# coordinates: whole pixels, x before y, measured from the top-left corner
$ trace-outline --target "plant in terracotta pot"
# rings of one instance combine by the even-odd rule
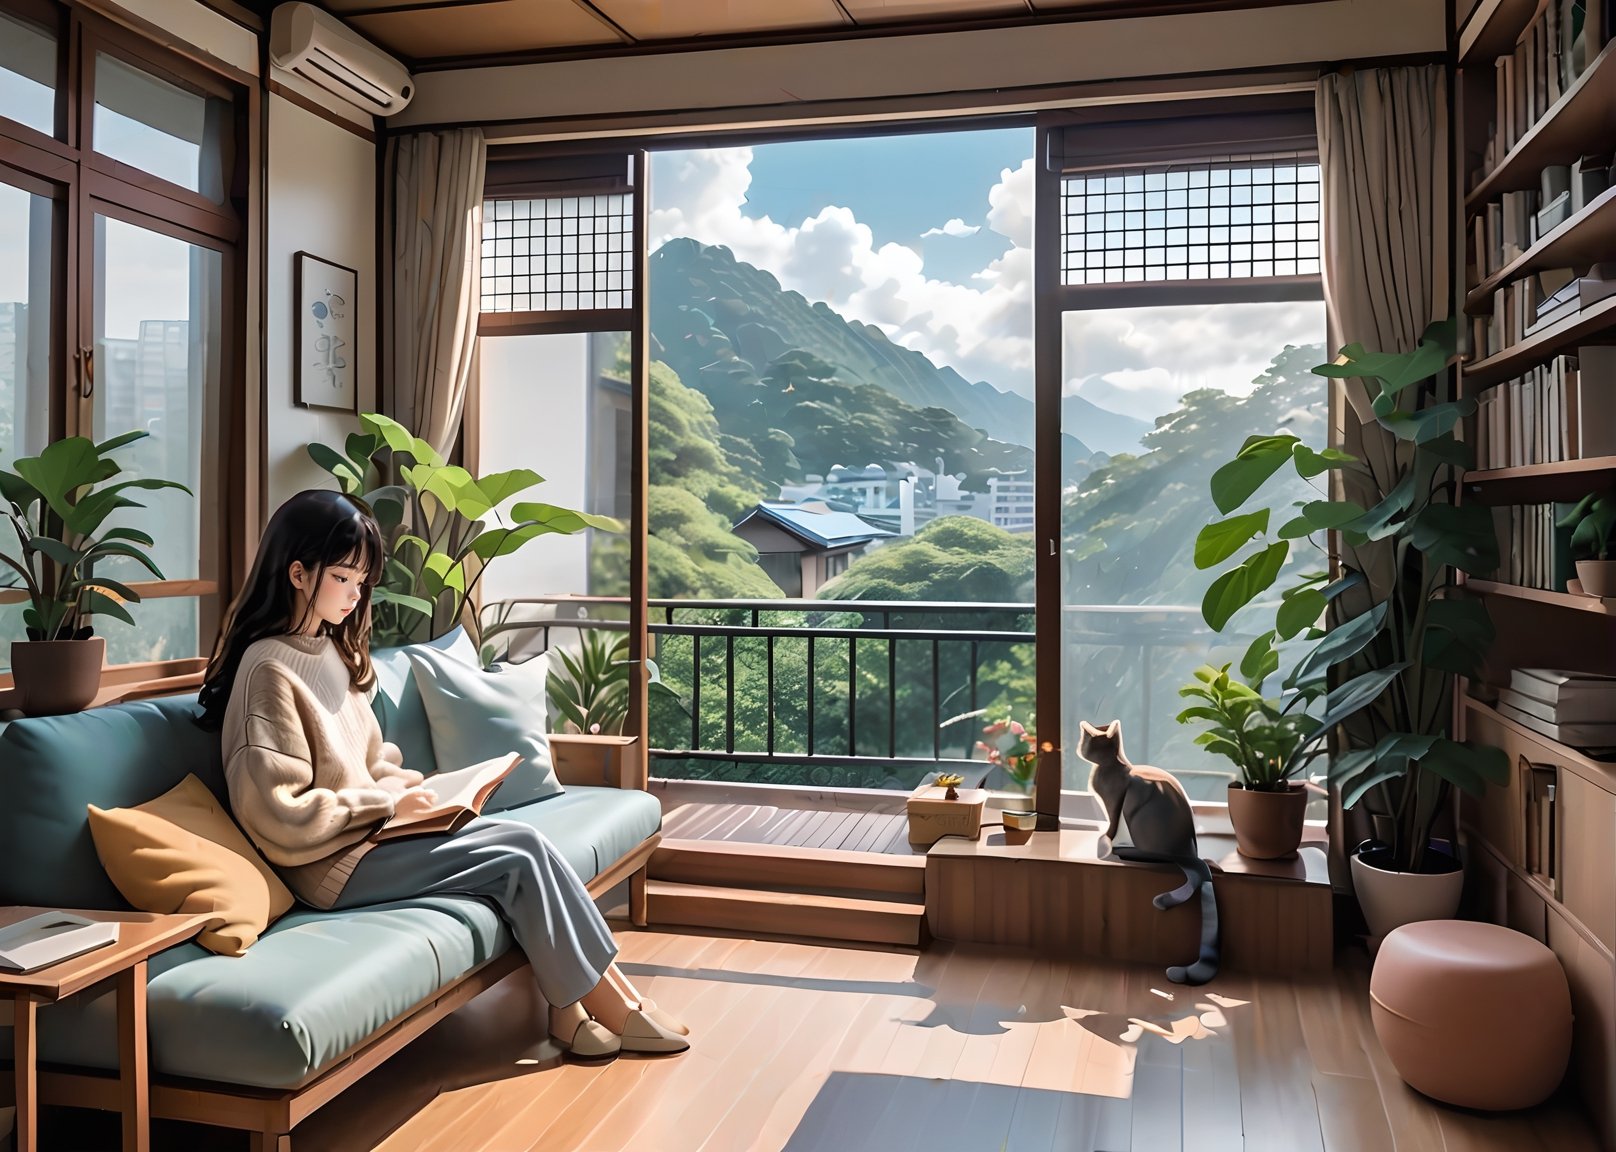
[[[1572,528],[1570,544],[1576,567],[1577,575],[1583,594],[1599,597],[1616,597],[1616,491],[1587,494],[1556,523],[1559,528]]]
[[[1292,548],[1333,531],[1339,543],[1338,574],[1314,573],[1285,591],[1275,615],[1276,631],[1258,638],[1247,660],[1278,658],[1281,646],[1295,663],[1283,683],[1291,689],[1328,675],[1330,686],[1307,746],[1340,733],[1328,777],[1340,787],[1344,807],[1368,806],[1377,838],[1362,845],[1352,859],[1354,886],[1373,934],[1380,935],[1409,920],[1452,917],[1457,907],[1463,876],[1456,859],[1432,847],[1432,829],[1450,806],[1452,786],[1474,793],[1508,780],[1508,762],[1502,750],[1457,741],[1451,728],[1455,676],[1475,676],[1495,633],[1483,601],[1465,596],[1453,579],[1454,570],[1482,576],[1496,569],[1499,553],[1489,508],[1453,503],[1462,473],[1474,464],[1472,449],[1454,434],[1461,419],[1475,411],[1474,399],[1441,400],[1439,379],[1456,345],[1453,321],[1433,323],[1412,352],[1377,353],[1349,344],[1336,361],[1313,369],[1323,376],[1367,381],[1374,421],[1385,436],[1369,460],[1331,449],[1318,451],[1285,434],[1252,436],[1210,481],[1213,501],[1225,518],[1203,528],[1195,546],[1197,566],[1224,568],[1203,598],[1202,614],[1216,631],[1275,584]],[[1300,505],[1296,517],[1271,530],[1268,510],[1238,511],[1270,477],[1286,467],[1308,481],[1337,473],[1337,489]],[[1328,632],[1316,626],[1328,614]]]
[[[1241,854],[1257,859],[1279,859],[1294,856],[1302,837],[1308,788],[1295,778],[1324,750],[1321,742],[1311,741],[1319,722],[1305,710],[1324,690],[1318,681],[1290,690],[1282,699],[1268,699],[1258,690],[1267,673],[1259,656],[1256,686],[1230,675],[1230,665],[1199,667],[1192,681],[1178,691],[1181,697],[1200,701],[1177,714],[1179,724],[1204,723],[1207,727],[1194,741],[1233,762],[1239,778],[1229,785],[1228,799],[1230,818]]]
[[[124,605],[141,600],[136,590],[95,571],[97,565],[121,557],[135,561],[159,580],[164,576],[145,550],[155,543],[149,534],[129,526],[105,526],[109,517],[121,510],[145,507],[127,495],[131,490],[190,489],[175,481],[136,477],[107,484],[123,472],[110,453],[149,434],[141,429],[97,444],[82,435],[52,442],[38,456],[18,458],[10,470],[0,469],[0,495],[16,552],[0,552],[0,563],[10,570],[2,587],[25,590],[29,604],[23,614],[27,640],[12,643],[12,665],[24,711],[33,715],[59,714],[84,708],[96,695],[105,653],[105,638],[92,636],[91,615],[104,613],[131,625],[136,623]]]

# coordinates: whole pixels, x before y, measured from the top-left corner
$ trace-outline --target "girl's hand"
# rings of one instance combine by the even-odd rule
[[[429,811],[438,803],[437,794],[429,788],[411,788],[399,797],[394,807],[394,818],[407,818]]]

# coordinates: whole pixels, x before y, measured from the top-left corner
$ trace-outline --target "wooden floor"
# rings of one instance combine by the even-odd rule
[[[524,1152],[863,1150],[918,1152],[1234,1152],[1593,1152],[1597,1145],[1583,1120],[1563,1101],[1523,1114],[1493,1117],[1444,1108],[1403,1086],[1372,1036],[1366,997],[1366,961],[1303,983],[1228,975],[1197,991],[1166,984],[1158,969],[1083,964],[972,946],[935,945],[924,952],[621,930],[622,964],[643,990],[694,1027],[693,1049],[678,1057],[625,1057],[603,1067],[561,1065],[553,1045],[536,1041],[542,1008],[524,980],[514,977],[454,1015],[297,1130],[292,1152]],[[246,1148],[241,1134],[159,1125],[154,1146],[182,1150]],[[115,1148],[115,1125],[106,1143],[64,1141],[49,1148]]]
[[[907,838],[907,818],[905,813],[832,808],[802,809],[756,804],[690,802],[681,804],[664,814],[662,833],[665,839],[694,839],[832,849],[899,855],[924,855],[924,849],[912,849]]]

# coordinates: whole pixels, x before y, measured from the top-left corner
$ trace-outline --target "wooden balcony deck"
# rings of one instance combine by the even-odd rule
[[[851,809],[786,808],[768,804],[693,801],[680,804],[664,815],[663,834],[666,839],[695,840],[863,852],[903,856],[924,856],[924,849],[912,849],[907,838],[907,820],[898,795],[900,810],[893,812]]]

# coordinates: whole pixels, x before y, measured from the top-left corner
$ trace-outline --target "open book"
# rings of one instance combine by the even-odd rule
[[[374,843],[405,836],[456,831],[478,815],[491,794],[522,760],[521,754],[511,753],[461,769],[438,773],[428,777],[423,786],[435,793],[438,799],[432,807],[406,816],[389,818],[369,837]]]

